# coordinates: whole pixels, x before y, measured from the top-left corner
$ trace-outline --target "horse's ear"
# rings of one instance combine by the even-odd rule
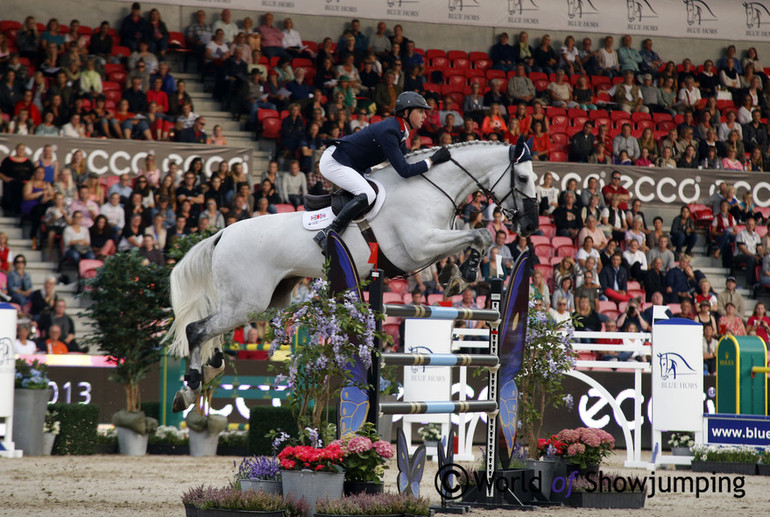
[[[526,144],[526,140],[525,137],[520,135],[515,147],[509,147],[509,158],[512,163],[517,163],[527,161],[531,161],[532,159],[529,148]]]

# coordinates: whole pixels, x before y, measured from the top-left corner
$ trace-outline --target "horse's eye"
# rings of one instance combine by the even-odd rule
[[[519,182],[524,183],[526,183],[530,180],[525,176],[518,176],[517,178]]]

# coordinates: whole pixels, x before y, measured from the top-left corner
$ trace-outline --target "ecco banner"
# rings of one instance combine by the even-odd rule
[[[469,0],[330,0],[155,0],[161,4],[184,5],[216,9],[228,8],[292,14],[323,15],[380,20],[408,21],[493,27],[525,27],[532,31],[545,30],[610,33],[625,33],[651,36],[756,41],[767,41],[770,36],[770,3],[765,0]]]
[[[619,171],[622,177],[621,185],[628,190],[632,198],[639,198],[645,205],[654,206],[682,205],[692,203],[706,203],[707,199],[717,191],[720,183],[726,181],[737,188],[736,199],[742,199],[743,192],[752,191],[756,205],[762,207],[770,206],[770,176],[764,173],[690,169],[667,169],[642,167],[551,162],[533,162],[535,171],[540,177],[550,170],[554,177],[554,186],[562,190],[566,187],[568,181],[573,178],[578,182],[579,190],[586,186],[589,176],[598,177],[600,188],[609,182],[610,174],[614,171]]]
[[[87,171],[106,176],[119,175],[125,173],[134,174],[143,167],[145,157],[150,153],[154,153],[157,165],[163,174],[168,170],[168,163],[174,160],[182,171],[187,170],[193,159],[199,156],[203,161],[204,169],[209,176],[218,166],[222,160],[228,161],[231,166],[235,163],[243,163],[244,172],[248,175],[251,169],[252,150],[247,148],[237,148],[195,144],[138,141],[128,140],[86,138],[82,139],[54,137],[26,136],[10,134],[0,134],[0,161],[13,152],[18,143],[23,143],[27,148],[27,155],[35,162],[40,158],[45,144],[54,146],[54,153],[61,168],[69,163],[73,152],[80,149],[85,156]]]

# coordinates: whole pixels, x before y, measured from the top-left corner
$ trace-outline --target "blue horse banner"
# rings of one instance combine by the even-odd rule
[[[770,36],[770,3],[766,0],[508,0],[372,0],[365,2],[352,0],[227,0],[155,0],[159,4],[192,5],[199,8],[273,11],[278,19],[284,14],[330,16],[411,22],[508,28],[521,27],[533,32],[548,30],[618,34],[635,34],[651,37],[655,36],[753,41],[767,41]]]

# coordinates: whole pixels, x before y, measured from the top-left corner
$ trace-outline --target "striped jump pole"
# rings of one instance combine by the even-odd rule
[[[436,414],[480,412],[491,413],[497,411],[497,402],[490,400],[486,401],[421,401],[380,403],[380,413],[386,415],[421,414]]]
[[[500,364],[498,356],[478,354],[399,354],[383,354],[381,357],[381,364],[389,366],[454,366],[477,367],[496,367]]]
[[[472,309],[445,307],[404,305],[397,305],[385,304],[383,310],[387,316],[409,318],[453,320],[477,320],[491,322],[497,322],[500,318],[498,310],[480,309]]]

